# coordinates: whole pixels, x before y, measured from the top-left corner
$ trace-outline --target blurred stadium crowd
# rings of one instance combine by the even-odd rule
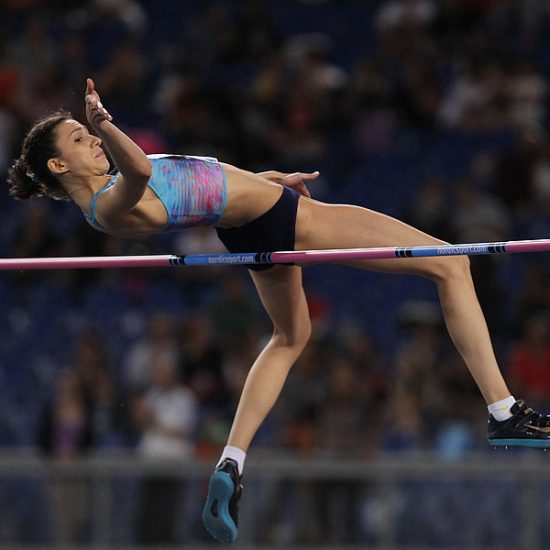
[[[535,0],[296,0],[156,1],[118,0],[5,0],[0,29],[0,171],[4,178],[27,126],[40,114],[63,107],[83,121],[84,77],[92,76],[108,110],[145,151],[210,155],[251,170],[322,171],[320,181],[310,185],[314,198],[359,204],[394,215],[453,243],[550,237],[550,138],[549,134],[550,4]],[[30,447],[61,458],[130,447],[147,457],[216,457],[223,445],[245,375],[270,330],[244,269],[226,267],[83,272],[0,273],[0,388],[0,444],[6,447]],[[292,372],[280,402],[258,435],[254,446],[289,450],[304,455],[366,457],[381,451],[432,450],[449,456],[486,448],[484,404],[442,325],[434,288],[420,280],[359,272],[335,266],[320,266],[304,270],[314,328],[314,339]],[[500,362],[515,394],[548,411],[550,404],[550,260],[542,255],[472,258],[472,268]],[[0,256],[7,257],[208,252],[223,249],[210,230],[137,242],[118,241],[89,229],[75,206],[40,199],[23,205],[8,198],[6,186],[0,196]]]

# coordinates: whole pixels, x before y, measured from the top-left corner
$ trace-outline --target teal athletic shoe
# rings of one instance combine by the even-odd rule
[[[234,542],[238,534],[238,502],[241,497],[242,489],[237,464],[233,459],[225,459],[216,469],[210,478],[208,495],[203,510],[202,517],[203,523],[208,532],[218,541],[226,543]]]
[[[488,440],[491,445],[496,446],[517,446],[541,448],[550,448],[550,416],[546,415],[542,415],[527,406],[523,400],[518,400],[510,410],[513,416],[507,420],[499,422],[495,420],[493,416],[489,414],[488,429]]]

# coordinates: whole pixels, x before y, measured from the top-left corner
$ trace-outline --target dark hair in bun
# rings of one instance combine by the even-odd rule
[[[65,111],[57,111],[43,117],[34,123],[24,139],[20,155],[8,172],[9,195],[17,199],[24,200],[34,197],[46,196],[60,200],[68,200],[69,196],[57,179],[51,172],[47,165],[48,160],[60,154],[57,144],[57,137],[55,131],[59,124],[67,120],[73,120],[72,114]]]

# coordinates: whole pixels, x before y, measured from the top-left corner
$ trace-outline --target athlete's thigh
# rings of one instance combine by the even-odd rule
[[[357,248],[434,245],[445,243],[405,223],[384,214],[358,206],[325,204],[309,199],[301,198],[296,227],[296,250],[342,248]],[[432,272],[435,264],[449,260],[439,258],[416,258],[412,259],[353,261],[346,264],[370,270],[404,273],[428,274]]]
[[[285,332],[301,331],[309,326],[309,316],[307,304],[302,284],[302,277],[301,268],[296,266],[275,266],[268,270],[262,271],[249,271],[256,287],[261,301],[266,311],[270,317],[276,329]]]

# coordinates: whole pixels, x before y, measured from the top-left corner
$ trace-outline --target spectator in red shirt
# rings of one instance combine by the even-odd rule
[[[524,335],[512,350],[509,361],[509,370],[512,382],[517,389],[517,394],[525,394],[540,402],[550,401],[550,312],[533,313],[524,323]]]

